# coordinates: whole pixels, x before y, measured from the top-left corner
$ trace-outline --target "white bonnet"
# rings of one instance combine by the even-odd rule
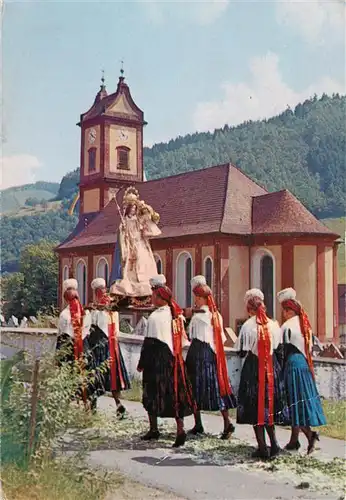
[[[246,304],[250,299],[257,298],[261,300],[262,301],[264,301],[264,296],[263,292],[259,289],[255,288],[248,290],[245,294],[244,300]]]
[[[192,289],[193,289],[198,286],[204,286],[208,283],[206,283],[206,278],[202,275],[198,275],[194,277],[193,277],[191,281],[191,283]]]
[[[69,289],[72,289],[77,290],[78,288],[78,284],[77,280],[73,278],[68,278],[70,279],[66,279],[63,283],[63,292],[64,292]]]
[[[277,294],[277,298],[280,304],[285,301],[290,300],[296,300],[296,291],[292,288],[287,288],[282,290]]]
[[[94,290],[101,288],[105,288],[106,287],[106,283],[105,279],[101,278],[95,278],[91,283],[91,288]]]
[[[152,277],[150,280],[149,279],[151,288],[163,286],[167,285],[166,284],[166,279],[164,275],[162,274]]]

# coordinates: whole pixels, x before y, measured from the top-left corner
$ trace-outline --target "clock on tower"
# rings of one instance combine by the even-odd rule
[[[81,157],[80,180],[80,215],[101,211],[112,197],[112,193],[116,192],[120,187],[143,181],[143,128],[146,124],[143,113],[133,100],[129,89],[122,72],[116,90],[112,95],[107,93],[103,77],[100,90],[97,94],[93,104],[87,112],[81,115],[79,125],[81,129]]]

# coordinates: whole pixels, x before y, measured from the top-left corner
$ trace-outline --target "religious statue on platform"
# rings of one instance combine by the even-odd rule
[[[155,212],[151,206],[140,200],[138,191],[134,187],[130,187],[126,189],[123,200],[123,212],[118,205],[118,209],[121,217],[121,223],[119,228],[113,263],[110,293],[116,295],[131,297],[145,297],[151,295],[151,288],[149,282],[150,278],[157,274],[157,269],[155,259],[150,244],[149,239],[162,234],[157,225],[159,221],[159,214]]]

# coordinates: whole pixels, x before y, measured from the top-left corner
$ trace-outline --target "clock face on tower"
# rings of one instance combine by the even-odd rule
[[[128,133],[127,135],[126,131],[122,130],[120,130],[119,135],[120,139],[124,141],[127,141],[128,139]]]
[[[93,128],[91,129],[90,130],[88,136],[89,143],[92,144],[95,142],[97,134],[96,130]]]

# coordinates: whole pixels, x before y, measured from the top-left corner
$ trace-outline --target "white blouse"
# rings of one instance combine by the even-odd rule
[[[58,334],[66,334],[73,338],[74,338],[74,332],[72,324],[71,315],[69,305],[59,314],[58,329]],[[85,311],[85,314],[83,318],[82,338],[84,339],[89,334],[91,325],[91,315],[89,311]]]
[[[256,316],[251,316],[242,326],[239,335],[235,343],[234,348],[237,351],[245,351],[249,352],[251,351],[254,355],[258,356],[258,337]],[[282,342],[282,336],[280,327],[278,322],[273,320],[269,319],[268,324],[268,330],[271,336],[271,354]]]
[[[285,322],[281,327],[283,342],[285,344],[292,344],[306,357],[305,349],[305,345],[304,338],[301,331],[299,317],[296,315]],[[312,346],[312,335],[311,333],[310,345]]]
[[[189,334],[191,339],[196,339],[208,343],[214,352],[216,349],[214,339],[214,333],[212,323],[212,314],[209,309],[210,308],[206,305],[200,308],[206,312],[200,313],[195,313],[192,318],[189,327]],[[227,338],[224,332],[223,325],[223,321],[222,317],[220,313],[218,313],[221,329],[222,342],[224,344]]]
[[[145,336],[149,338],[154,338],[159,340],[167,344],[173,354],[173,345],[172,318],[171,310],[169,306],[162,306],[157,309],[151,313],[148,319],[146,327]],[[182,341],[182,347],[189,345],[189,341],[184,334]]]
[[[93,313],[93,324],[99,327],[107,336],[108,338],[108,327],[110,319],[110,315],[109,312],[102,310],[94,310]],[[116,332],[119,333],[119,313],[114,311],[113,313],[112,311],[113,318],[114,323],[115,321],[116,328]]]

